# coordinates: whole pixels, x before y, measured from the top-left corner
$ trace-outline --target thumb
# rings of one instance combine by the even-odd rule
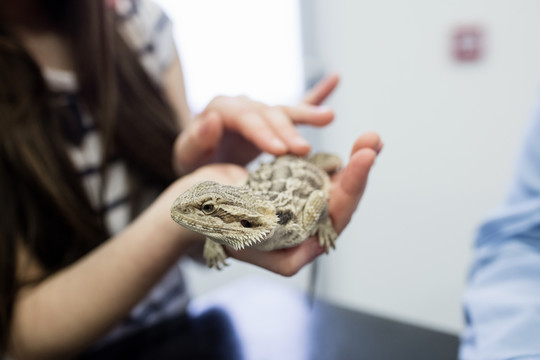
[[[186,127],[179,136],[175,144],[173,159],[176,171],[180,174],[186,174],[203,165],[209,162],[215,149],[220,142],[223,132],[224,125],[221,116],[216,111],[209,111],[196,116],[195,120]]]
[[[329,206],[331,215],[334,222],[334,226],[339,233],[344,229],[349,222],[362,197],[367,184],[369,172],[375,160],[377,154],[373,149],[365,148],[357,151],[352,155],[346,167],[339,173],[334,175],[332,191],[329,201]]]

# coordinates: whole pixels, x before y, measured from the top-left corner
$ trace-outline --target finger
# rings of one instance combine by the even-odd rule
[[[239,260],[253,264],[284,276],[294,276],[302,267],[311,262],[318,256],[324,253],[324,249],[320,247],[316,239],[312,237],[296,247],[265,252],[254,249],[249,249],[238,251],[227,248],[227,252],[231,256]]]
[[[281,155],[286,153],[288,149],[286,145],[276,133],[274,129],[269,124],[259,113],[251,112],[242,115],[238,120],[236,126],[238,127],[238,131],[248,140],[255,144],[261,151],[268,152],[274,155]]]
[[[368,132],[363,134],[357,139],[353,145],[352,152],[351,150],[351,155],[363,148],[370,148],[374,150],[378,154],[382,150],[383,144],[380,137],[377,133],[373,132]]]
[[[329,200],[330,213],[332,217],[335,229],[338,233],[342,231],[351,219],[352,215],[357,207],[366,187],[369,173],[376,157],[376,153],[373,149],[367,148],[359,150],[352,155],[348,164],[333,180],[333,184]]]
[[[205,114],[199,115],[193,124],[187,127],[180,136],[178,145],[175,148],[175,162],[183,173],[189,172],[209,158],[212,152],[219,143],[223,133],[224,127],[221,117],[217,112],[212,111]]]
[[[327,125],[334,120],[334,113],[331,109],[324,107],[315,106],[306,104],[300,104],[295,106],[282,106],[280,107],[287,115],[293,122],[295,124],[305,124],[309,125],[322,127]]]
[[[247,170],[243,167],[226,163],[219,164],[214,164],[205,166],[200,168],[196,171],[184,178],[189,180],[193,179],[191,184],[206,180],[217,181],[224,185],[241,186],[247,179],[248,174]]]
[[[288,152],[303,156],[310,152],[310,145],[298,132],[291,121],[291,120],[279,107],[270,107],[264,112],[264,116],[268,123],[288,148]]]
[[[320,105],[335,89],[339,82],[339,76],[336,74],[330,74],[321,80],[304,95],[303,103],[314,105]]]

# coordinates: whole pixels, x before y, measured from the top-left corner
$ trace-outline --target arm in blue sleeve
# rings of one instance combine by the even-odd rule
[[[519,160],[516,175],[506,202],[485,223],[480,229],[477,237],[473,262],[464,299],[466,327],[462,337],[459,359],[466,360],[487,359],[491,360],[506,359],[540,359],[540,113],[538,113],[529,129],[523,150]]]

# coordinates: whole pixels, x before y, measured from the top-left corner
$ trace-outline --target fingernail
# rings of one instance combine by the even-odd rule
[[[333,110],[327,106],[317,106],[316,111],[319,113],[323,113],[328,112]]]
[[[286,151],[287,149],[286,145],[279,139],[277,138],[273,138],[270,142],[271,146],[277,151]]]
[[[383,147],[383,143],[381,140],[376,147],[375,151],[378,155],[380,153]]]
[[[305,146],[309,147],[310,146],[309,142],[308,142],[303,138],[300,136],[298,136],[293,139],[294,143],[298,146],[307,147]]]

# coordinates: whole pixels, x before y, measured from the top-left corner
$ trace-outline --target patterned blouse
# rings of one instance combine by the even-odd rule
[[[68,152],[80,176],[91,203],[95,208],[104,212],[106,224],[111,234],[116,234],[126,227],[131,220],[128,199],[128,180],[126,167],[121,158],[116,158],[110,161],[103,201],[99,198],[102,179],[100,174],[101,154],[101,140],[93,119],[80,100],[77,81],[75,74],[64,70],[45,68],[43,74],[50,88],[57,94],[62,106],[66,106],[70,113],[69,128],[78,129],[69,136]],[[174,59],[176,52],[172,34],[172,24],[164,12],[155,4],[149,0],[115,0],[114,5],[120,19],[120,32],[137,53],[144,68],[158,84],[162,83],[164,72]],[[156,323],[184,311],[188,301],[188,297],[178,263],[164,277],[145,298],[134,308],[129,316],[96,345],[97,348],[137,330]]]

